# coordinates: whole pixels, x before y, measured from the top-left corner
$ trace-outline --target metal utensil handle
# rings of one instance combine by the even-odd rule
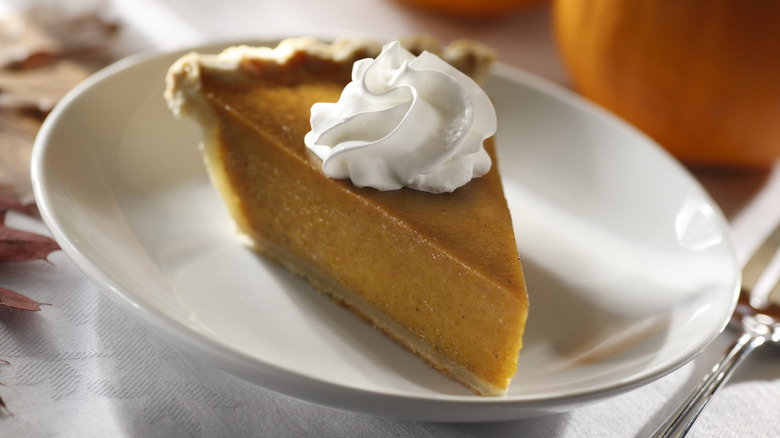
[[[743,329],[740,335],[721,360],[704,379],[700,385],[692,392],[676,411],[651,437],[656,438],[680,438],[685,437],[703,409],[715,393],[730,377],[738,365],[743,361],[745,357],[757,347],[763,344],[767,340],[763,336]]]

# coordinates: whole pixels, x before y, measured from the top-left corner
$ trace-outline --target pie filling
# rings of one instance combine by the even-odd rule
[[[433,194],[411,189],[384,191],[355,187],[350,181],[330,178],[321,170],[321,160],[305,147],[303,137],[309,130],[310,107],[317,102],[335,102],[348,80],[353,60],[371,55],[371,50],[340,51],[336,59],[318,44],[317,49],[295,49],[282,57],[250,49],[225,55],[187,55],[170,69],[166,96],[175,113],[193,116],[203,127],[205,157],[210,176],[241,231],[251,239],[257,251],[310,282],[313,287],[354,312],[435,367],[481,395],[502,395],[515,371],[528,309],[527,297],[510,218],[496,165],[484,176],[475,179],[451,193]],[[492,137],[484,143],[495,164]]]

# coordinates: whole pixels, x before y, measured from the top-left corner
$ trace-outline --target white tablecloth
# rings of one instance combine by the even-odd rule
[[[0,310],[0,357],[11,363],[0,367],[0,393],[13,414],[0,413],[0,437],[106,436],[150,437],[161,436],[226,437],[260,436],[291,437],[311,436],[432,437],[614,437],[647,436],[675,404],[685,396],[729,344],[736,333],[728,329],[699,358],[666,377],[628,393],[568,413],[527,420],[478,424],[442,424],[402,421],[341,411],[286,397],[224,373],[170,346],[161,336],[109,299],[59,251],[44,262],[0,265],[2,285],[51,304],[38,313]],[[503,61],[565,85],[568,81],[555,53],[546,6],[489,23],[469,23],[412,10],[388,0],[288,0],[277,2],[242,0],[115,0],[109,4],[123,25],[115,51],[123,55],[146,49],[172,49],[214,39],[252,39],[284,35],[354,32],[370,32],[389,36],[424,32],[446,40],[461,37],[477,39],[497,48]],[[697,437],[780,437],[780,350],[769,346],[751,357],[704,412],[691,435]],[[725,211],[733,227],[738,256],[743,261],[780,218],[780,168],[766,175],[703,173],[696,174]],[[40,221],[9,213],[8,225],[46,233]]]

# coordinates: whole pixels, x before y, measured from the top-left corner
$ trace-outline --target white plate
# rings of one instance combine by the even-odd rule
[[[718,208],[688,173],[644,136],[565,90],[500,64],[485,86],[498,107],[500,164],[533,305],[517,373],[506,397],[478,398],[435,371],[348,312],[313,291],[308,285],[247,250],[234,233],[230,220],[209,183],[196,146],[200,135],[194,124],[173,120],[162,98],[165,71],[179,53],[132,57],[97,73],[70,93],[48,117],[37,139],[33,159],[34,188],[42,215],[56,240],[79,267],[111,296],[128,305],[136,315],[160,328],[188,352],[246,380],[300,398],[343,409],[410,419],[441,421],[484,421],[522,418],[567,410],[631,389],[662,376],[690,360],[725,327],[735,304],[739,274],[726,222]]]

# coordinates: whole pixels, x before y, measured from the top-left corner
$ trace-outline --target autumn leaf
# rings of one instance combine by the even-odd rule
[[[107,13],[99,8],[77,14],[70,13],[53,2],[51,5],[27,7],[23,14],[6,16],[0,24],[0,39],[13,43],[0,47],[0,68],[8,70],[21,70],[34,69],[53,64],[63,59],[83,59],[89,61],[97,51],[104,49],[113,39],[119,29],[117,23],[107,18]]]
[[[40,311],[40,306],[48,303],[41,303],[28,297],[6,288],[0,287],[0,306],[3,306],[21,310],[32,311]]]
[[[41,235],[12,228],[4,225],[0,225],[0,263],[11,262],[21,262],[45,259],[52,252],[60,248],[58,244],[52,239]]]
[[[2,397],[0,397],[0,408],[4,409],[7,414],[9,415],[13,415],[13,414],[10,410]],[[10,362],[6,361],[7,360],[0,359],[0,364],[10,365]]]
[[[14,210],[26,214],[31,214],[33,210],[0,186],[0,263],[11,262],[21,262],[45,259],[52,252],[59,249],[59,245],[51,238],[33,233],[12,228],[3,224],[5,211]],[[22,310],[39,311],[41,303],[16,292],[0,286],[0,306],[8,307]]]
[[[118,24],[108,18],[111,12],[102,3],[93,9],[74,15],[60,9],[66,3],[48,2],[37,7],[29,7],[24,14],[10,14],[0,19],[0,185],[13,187],[13,193],[25,200],[32,197],[32,186],[30,180],[30,158],[35,137],[43,121],[51,109],[65,94],[95,71],[114,61],[116,56],[108,49],[119,32]]]
[[[34,215],[33,209],[29,206],[24,204],[14,196],[7,192],[3,190],[1,185],[0,188],[0,223],[2,223],[4,218],[4,214],[8,211],[12,210],[29,215]]]

